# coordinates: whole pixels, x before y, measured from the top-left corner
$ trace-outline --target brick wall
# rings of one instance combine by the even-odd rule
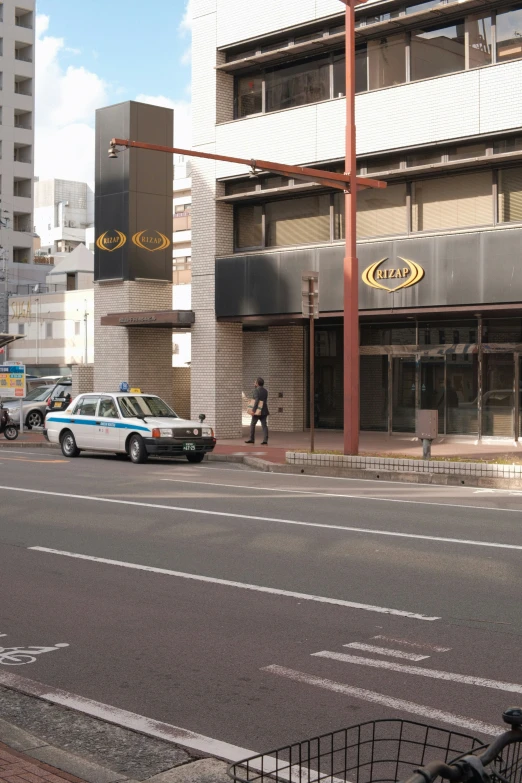
[[[190,418],[191,414],[191,406],[190,402],[191,396],[191,367],[173,367],[173,405],[174,409],[178,415],[184,418]]]
[[[269,370],[267,386],[269,393],[270,427],[277,431],[293,432],[303,430],[304,426],[304,330],[302,326],[269,327]]]
[[[94,365],[72,365],[72,381],[71,394],[72,398],[84,393],[89,393],[94,391]]]
[[[160,329],[133,327],[102,326],[100,320],[102,316],[116,312],[136,312],[152,310],[170,310],[172,306],[172,284],[166,283],[125,281],[110,283],[95,283],[95,344],[94,391],[113,391],[118,389],[121,382],[125,381],[148,392],[157,394],[169,403],[173,404],[172,361],[172,334],[170,329]]]

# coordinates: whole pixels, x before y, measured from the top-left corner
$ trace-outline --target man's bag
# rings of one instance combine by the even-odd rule
[[[248,406],[247,411],[249,415],[254,416],[262,416],[263,401],[257,401],[257,408],[254,410],[256,404],[256,400],[252,398]]]

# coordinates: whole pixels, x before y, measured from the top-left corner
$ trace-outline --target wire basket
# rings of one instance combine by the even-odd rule
[[[448,762],[483,747],[483,742],[471,736],[405,720],[378,720],[354,726],[281,748],[267,754],[255,756],[230,766],[227,774],[237,783],[263,783],[267,781],[290,781],[298,783],[396,783],[409,777],[415,769],[435,760]]]
[[[507,780],[510,783],[522,783],[522,760],[521,756],[522,742],[517,742],[503,749],[501,754],[492,764],[488,769],[491,779],[495,783],[506,783]]]

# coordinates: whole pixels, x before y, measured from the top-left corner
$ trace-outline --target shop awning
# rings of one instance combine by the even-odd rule
[[[169,310],[167,311],[154,311],[111,313],[101,318],[101,325],[108,326],[151,328],[190,329],[195,320],[195,313],[190,310]]]
[[[24,339],[24,335],[15,335],[3,333],[0,333],[0,348],[3,348],[13,342],[17,340]]]

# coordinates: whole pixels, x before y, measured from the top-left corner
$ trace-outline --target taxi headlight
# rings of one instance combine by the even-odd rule
[[[210,427],[203,427],[202,430],[202,436],[205,437],[213,437],[214,435],[213,429]]]
[[[152,431],[152,437],[155,438],[166,437],[170,438],[173,437],[173,430],[170,428],[154,428]]]

